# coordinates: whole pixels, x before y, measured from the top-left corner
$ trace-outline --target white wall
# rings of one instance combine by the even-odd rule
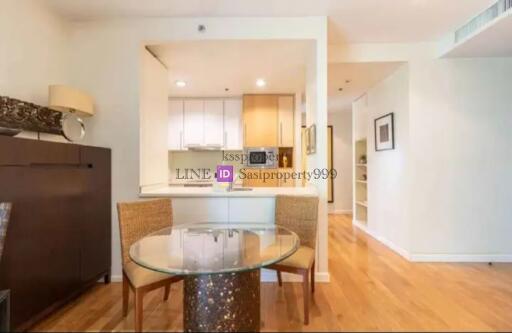
[[[140,149],[141,153],[140,166],[140,186],[164,185],[168,185],[168,149],[167,145],[168,135],[168,71],[149,51],[141,47],[140,86]]]
[[[316,41],[315,48],[318,56],[316,88],[318,92],[313,112],[319,113],[317,119],[319,128],[327,126],[326,106],[327,82],[327,20],[322,17],[304,18],[197,18],[169,19],[165,18],[84,22],[74,24],[71,42],[71,83],[87,90],[95,97],[97,104],[97,114],[88,122],[90,135],[86,141],[90,144],[112,147],[112,179],[113,203],[138,199],[139,173],[139,85],[140,47],[145,43],[154,44],[179,40],[226,39],[305,39]],[[327,275],[327,213],[324,207],[320,214],[321,222],[319,228],[319,271]],[[117,215],[113,206],[112,222],[113,240],[113,276],[119,275],[121,271]],[[319,164],[326,165],[326,148],[320,148],[317,154]],[[325,147],[326,138],[325,133],[319,135],[319,147]],[[197,24],[204,24],[207,28],[207,33],[197,33]],[[326,192],[325,185],[319,184],[324,201]]]
[[[512,207],[509,202],[512,197],[512,139],[510,107],[512,103],[512,58],[474,59],[448,60],[413,60],[368,92],[368,201],[369,205],[368,228],[370,233],[413,261],[512,261],[512,244],[509,239],[512,232]],[[374,152],[373,119],[390,112],[395,112],[395,131],[396,149],[392,151]]]
[[[409,203],[408,172],[409,144],[409,70],[408,65],[404,65],[393,74],[368,91],[367,97],[368,125],[367,143],[368,173],[368,229],[387,241],[406,251],[409,249],[409,227],[410,223],[407,217],[407,212]],[[375,152],[374,127],[374,120],[391,112],[394,112],[395,128],[395,150]]]
[[[315,44],[311,49],[308,59],[306,70],[306,126],[316,125],[316,153],[307,155],[307,165],[308,171],[327,168],[327,71],[327,26],[324,25]],[[310,183],[317,187],[319,195],[319,211],[317,253],[316,261],[318,265],[317,271],[327,275],[328,255],[328,218],[327,195],[328,185],[327,181],[322,179],[312,179]]]
[[[67,84],[68,54],[68,25],[64,21],[47,9],[41,1],[35,0],[2,0],[0,12],[0,95],[7,96],[46,106],[48,101],[48,85],[53,84]],[[41,134],[41,138],[53,140],[64,140],[61,136]],[[36,133],[21,133],[22,137],[37,138]]]
[[[367,94],[365,94],[353,102],[352,109],[353,133],[353,141],[355,142],[367,138],[370,132],[368,127],[371,125],[368,118],[368,98]]]
[[[353,198],[352,193],[353,166],[352,159],[353,150],[352,143],[352,113],[347,111],[335,111],[328,114],[328,124],[333,126],[333,168],[339,173],[333,183],[334,193],[334,203],[329,203],[329,212],[338,213],[348,213],[352,211]]]
[[[492,59],[472,59],[417,61],[410,64],[411,105],[410,122],[413,199],[410,203],[413,224],[411,249],[413,260],[512,261],[512,172],[512,93],[512,58]]]

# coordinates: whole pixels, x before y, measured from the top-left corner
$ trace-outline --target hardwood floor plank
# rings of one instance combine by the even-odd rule
[[[331,276],[331,283],[318,283],[315,294],[311,300],[310,325],[303,326],[302,299],[302,287],[300,283],[285,283],[281,289],[276,283],[261,283],[261,299],[262,331],[459,331],[463,330],[480,331],[512,331],[512,264],[497,264],[490,266],[482,264],[410,263],[374,239],[352,226],[350,215],[330,215],[329,220],[329,269]],[[122,318],[121,283],[112,283],[108,285],[99,284],[78,299],[34,327],[34,331],[133,331],[133,296],[131,300],[128,317]],[[144,328],[148,331],[182,331],[182,282],[172,285],[169,301],[162,302],[163,290],[150,293],[145,297],[144,318]]]

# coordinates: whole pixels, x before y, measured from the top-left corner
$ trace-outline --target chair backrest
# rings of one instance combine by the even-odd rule
[[[315,249],[316,247],[316,239],[318,219],[318,203],[319,201],[317,197],[303,196],[291,196],[277,195],[276,200],[275,221],[277,225],[287,228],[294,232],[299,236],[301,246],[306,246]]]
[[[149,234],[155,232],[164,228],[172,226],[172,203],[170,199],[153,200],[127,203],[118,203],[117,206],[121,240],[121,245],[123,265],[130,262],[129,251],[132,244]]]
[[[7,229],[9,222],[12,205],[11,203],[7,203],[1,202],[0,205],[0,261],[2,257],[5,240],[6,239]]]

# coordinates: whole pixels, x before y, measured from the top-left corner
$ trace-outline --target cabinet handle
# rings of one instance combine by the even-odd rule
[[[180,131],[180,144],[179,149],[182,150],[183,148],[183,131]]]
[[[228,134],[227,131],[224,131],[224,143],[223,145],[226,149],[227,147],[227,138]]]

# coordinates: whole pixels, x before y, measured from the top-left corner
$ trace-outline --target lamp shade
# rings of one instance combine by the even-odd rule
[[[75,112],[82,116],[90,116],[94,115],[93,98],[83,92],[74,88],[62,85],[51,85],[49,88],[49,107],[57,111],[64,112]]]

